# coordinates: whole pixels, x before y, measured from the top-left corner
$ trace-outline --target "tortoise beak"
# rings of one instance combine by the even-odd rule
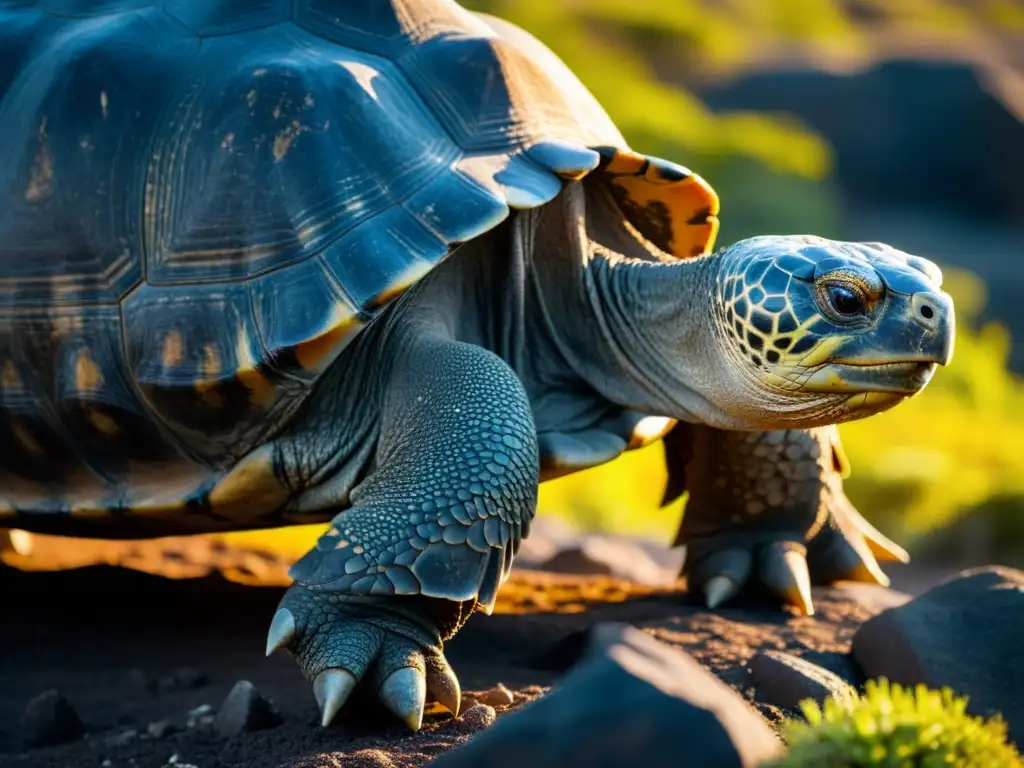
[[[920,292],[910,296],[910,310],[913,320],[925,330],[925,334],[921,337],[921,353],[924,359],[945,366],[950,364],[953,356],[955,337],[955,314],[951,298],[946,293]]]
[[[912,294],[892,294],[892,303],[888,311],[889,319],[881,324],[874,333],[851,339],[849,343],[839,348],[833,358],[807,378],[802,388],[808,392],[885,393],[910,395],[921,391],[931,379],[937,367],[949,365],[953,357],[955,330],[954,310],[951,297],[943,292],[926,291]]]

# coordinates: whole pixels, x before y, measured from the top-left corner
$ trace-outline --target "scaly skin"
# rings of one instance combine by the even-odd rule
[[[951,301],[939,290],[935,265],[897,252],[809,238],[755,238],[713,256],[689,261],[666,261],[624,222],[602,188],[574,182],[552,203],[516,217],[470,243],[409,290],[340,357],[288,434],[271,444],[276,475],[296,491],[284,514],[333,516],[332,526],[291,572],[295,579],[271,625],[267,652],[287,647],[311,682],[327,726],[359,685],[367,686],[412,729],[419,727],[427,691],[457,713],[458,683],[443,657],[443,644],[477,606],[488,612],[534,514],[538,481],[608,461],[652,438],[640,433],[644,415],[691,423],[693,462],[684,468],[692,498],[682,532],[691,582],[719,603],[756,574],[777,593],[809,611],[807,555],[814,575],[828,579],[876,568],[863,533],[883,544],[846,501],[834,462],[839,447],[829,426],[889,408],[922,388],[936,366],[950,360],[953,326]],[[836,285],[853,294],[864,311],[843,319],[831,306]]]
[[[906,562],[907,553],[875,529],[856,510],[843,492],[842,477],[849,471],[835,427],[767,432],[728,432],[697,425],[680,425],[664,440],[669,476],[665,502],[675,499],[686,489],[690,495],[675,544],[687,547],[683,571],[691,591],[703,596],[711,609],[737,596],[744,587],[759,583],[805,616],[814,613],[809,585],[844,580],[864,581],[889,585],[877,559]]]

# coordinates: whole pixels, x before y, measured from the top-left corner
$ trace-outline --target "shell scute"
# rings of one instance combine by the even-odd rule
[[[280,394],[259,366],[266,356],[257,333],[249,288],[245,283],[216,283],[192,286],[186,293],[175,287],[143,285],[126,299],[123,305],[124,322],[131,330],[126,339],[127,361],[146,404],[167,431],[175,435],[196,457],[213,466],[236,459],[265,427],[268,416]],[[252,377],[256,373],[267,385],[254,388]],[[266,393],[268,387],[273,394],[268,400]]]
[[[485,26],[472,14],[450,0],[393,0],[387,3],[376,0],[296,0],[293,18],[296,23],[318,36],[344,46],[396,59],[415,45],[436,36],[461,35],[472,29],[485,30]]]
[[[136,161],[149,145],[151,121],[162,108],[166,88],[176,79],[180,59],[198,47],[198,42],[157,13],[148,12],[49,26],[51,41],[44,65],[27,59],[8,85],[0,107],[0,135],[4,136],[4,151],[0,157],[0,186],[7,202],[0,211],[0,233],[6,258],[0,278],[0,304],[43,307],[118,300],[142,278],[140,226],[143,213],[145,167]],[[121,56],[133,57],[133,70],[129,73],[121,63]],[[0,78],[14,69],[0,66]]]
[[[275,369],[285,373],[308,377],[319,373],[344,349],[348,340],[355,337],[362,324],[358,308],[354,305],[326,266],[322,257],[318,256],[285,271],[254,280],[251,285],[252,300],[259,334],[268,349],[272,350],[270,363]]]
[[[471,154],[492,154],[521,145],[528,137],[541,135],[552,138],[579,137],[579,128],[561,92],[536,62],[520,49],[499,37],[467,37],[457,38],[434,38],[415,47],[399,60],[400,66],[457,143]]]
[[[156,166],[151,178],[148,279],[156,283],[250,278],[306,259],[420,187],[424,179],[441,172],[459,153],[389,62],[367,54],[339,49],[300,30],[282,31],[275,28],[206,41],[196,75],[176,97],[163,125],[157,129]]]
[[[198,35],[204,37],[227,35],[280,23],[289,20],[291,0],[218,0],[218,2],[195,2],[195,0],[166,0],[165,11]]]
[[[356,307],[371,312],[393,297],[431,268],[447,254],[447,244],[422,224],[402,206],[396,206],[388,209],[375,218],[373,226],[359,227],[325,250],[323,256],[326,265]]]

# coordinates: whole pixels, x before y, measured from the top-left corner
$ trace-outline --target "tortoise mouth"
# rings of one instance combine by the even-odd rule
[[[805,382],[802,388],[804,392],[827,393],[885,393],[911,395],[923,389],[931,379],[937,367],[937,362],[917,360],[898,362],[874,362],[848,361],[834,362],[823,366],[812,374]]]

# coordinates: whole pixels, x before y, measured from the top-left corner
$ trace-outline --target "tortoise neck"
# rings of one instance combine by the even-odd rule
[[[555,349],[566,365],[603,398],[617,405],[645,413],[701,422],[715,410],[703,393],[718,384],[713,376],[724,367],[719,359],[720,344],[714,329],[713,297],[720,256],[708,256],[687,261],[661,260],[624,225],[618,209],[605,210],[600,197],[584,192],[580,185],[570,185],[554,202],[524,218],[519,237],[528,241],[531,265],[531,312],[542,319],[535,325],[545,338],[537,345]]]

